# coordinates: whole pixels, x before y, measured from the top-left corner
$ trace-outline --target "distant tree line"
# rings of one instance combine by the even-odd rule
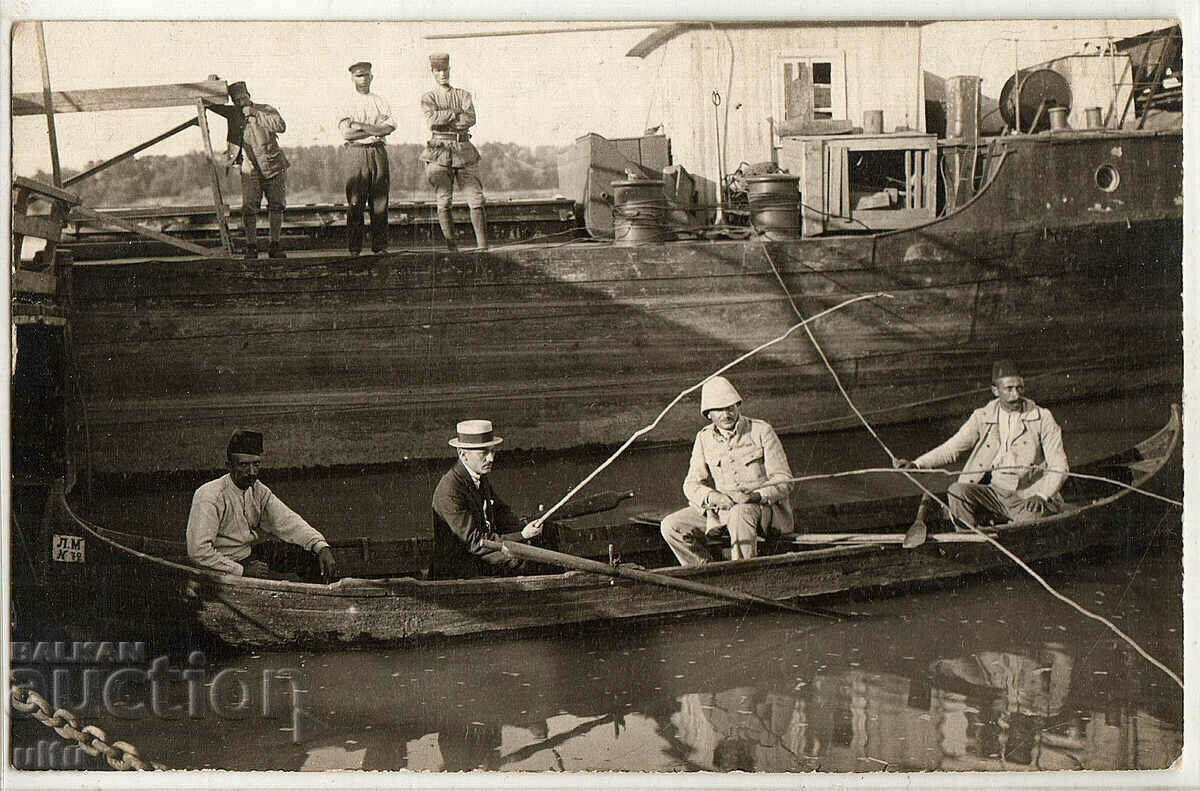
[[[211,203],[211,166],[205,154],[197,152],[178,156],[140,156],[124,161],[71,186],[89,206],[113,207],[164,204]],[[565,148],[552,146],[525,147],[514,143],[482,143],[478,147],[482,156],[481,175],[486,191],[493,193],[545,193],[558,188],[557,157]],[[288,172],[288,195],[308,202],[345,202],[344,180],[336,146],[311,146],[284,149],[292,164]],[[391,176],[391,193],[398,197],[432,192],[424,179],[423,163],[417,159],[424,145],[407,143],[387,146]],[[240,188],[237,172],[232,168],[227,171],[219,169],[222,191],[228,204],[240,204]],[[35,178],[51,184],[51,174],[39,171]],[[63,170],[67,178],[79,171]],[[99,163],[91,161],[85,169]],[[225,150],[222,140],[218,151]]]

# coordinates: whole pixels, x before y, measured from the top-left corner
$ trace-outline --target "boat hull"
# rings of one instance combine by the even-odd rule
[[[177,630],[207,633],[227,644],[244,646],[403,644],[426,639],[523,632],[580,624],[637,619],[714,609],[722,603],[702,595],[582,572],[506,578],[430,581],[408,577],[374,580],[348,577],[330,586],[232,577],[173,563],[119,543],[74,515],[60,493],[48,518],[55,534],[79,539],[86,563],[45,562],[51,597],[63,597],[47,609],[87,613],[85,621],[92,629],[116,629],[127,640]],[[662,573],[776,600],[814,599],[855,591],[893,590],[914,584],[941,583],[999,569],[1014,570],[1013,562],[988,541],[952,541],[953,534],[915,549],[902,549],[897,542],[838,545],[687,568],[662,568]],[[1100,548],[1144,541],[1149,510],[1141,497],[1109,484],[1072,479],[1068,499],[1077,506],[1066,512],[1030,523],[1002,525],[994,530],[997,542],[1029,564]],[[1175,456],[1181,427],[1176,410],[1169,425],[1133,449],[1082,469],[1142,488]],[[876,502],[822,508],[821,513],[842,513],[873,533],[889,522],[901,531],[915,512],[916,498],[894,498]]]
[[[959,414],[986,393],[991,360],[1001,354],[1021,360],[1031,396],[1044,403],[1182,381],[1182,140],[1178,133],[1047,134],[1004,141],[990,184],[957,212],[923,226],[892,232],[780,242],[687,242],[629,247],[594,244],[500,248],[486,255],[421,252],[383,256],[246,261],[207,259],[76,266],[73,329],[94,470],[105,472],[205,470],[219,466],[220,439],[236,426],[252,424],[269,434],[274,458],[287,467],[393,462],[445,455],[448,426],[482,414],[503,428],[508,448],[547,449],[616,444],[652,419],[677,393],[800,321],[858,295],[879,294],[812,322],[812,331],[852,398],[874,424]],[[857,421],[804,332],[795,334],[730,370],[752,413],[786,433],[854,427]],[[686,441],[698,427],[694,408],[669,412],[650,439]],[[1095,175],[1104,166],[1119,168],[1119,187],[1106,192]]]

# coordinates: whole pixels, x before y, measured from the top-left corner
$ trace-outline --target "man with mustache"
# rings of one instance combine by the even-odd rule
[[[793,521],[790,497],[792,485],[786,481],[792,477],[784,449],[773,428],[764,421],[748,418],[740,414],[741,397],[729,381],[722,376],[715,376],[704,383],[701,396],[701,413],[711,424],[697,433],[683,490],[690,505],[665,517],[661,524],[661,533],[682,566],[697,565],[712,560],[705,538],[727,527],[731,543],[731,560],[756,557],[758,535],[792,533]],[[774,480],[780,483],[762,487]]]
[[[276,579],[297,578],[302,581],[332,581],[336,576],[336,564],[328,543],[322,535],[281,501],[258,477],[263,455],[263,435],[257,431],[236,430],[227,444],[227,474],[201,486],[194,493],[186,531],[188,554],[194,565],[228,574]],[[259,540],[264,534],[277,538],[279,542]]]

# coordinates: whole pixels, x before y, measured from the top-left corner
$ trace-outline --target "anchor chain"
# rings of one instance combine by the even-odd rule
[[[52,711],[51,704],[36,691],[14,686],[10,692],[10,703],[15,710],[25,714],[30,714],[41,723],[55,730],[62,738],[75,741],[84,752],[93,757],[103,755],[108,764],[115,769],[145,771],[170,769],[165,764],[140,758],[138,749],[128,742],[119,740],[110,743],[104,730],[94,725],[81,725],[81,721],[70,711],[60,708]]]

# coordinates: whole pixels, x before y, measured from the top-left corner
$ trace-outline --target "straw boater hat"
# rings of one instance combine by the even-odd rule
[[[497,446],[503,442],[503,437],[494,436],[493,426],[490,420],[467,420],[458,423],[456,427],[457,436],[449,440],[449,445],[461,449],[479,449]]]

